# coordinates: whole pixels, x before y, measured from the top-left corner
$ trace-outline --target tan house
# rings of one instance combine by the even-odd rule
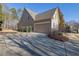
[[[48,34],[54,31],[63,31],[64,29],[64,20],[63,15],[59,8],[55,8],[44,12],[39,14],[37,14],[34,12],[28,9],[25,9],[25,7],[22,14],[22,18],[21,16],[19,23],[18,21],[18,30],[22,31],[26,31],[24,30],[28,31],[25,29],[30,28],[31,28],[33,32],[37,32],[44,33]]]

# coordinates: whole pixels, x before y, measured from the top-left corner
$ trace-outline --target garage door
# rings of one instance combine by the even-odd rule
[[[42,24],[38,23],[36,24],[34,24],[34,31],[36,32],[48,34],[49,33],[51,28],[50,23],[40,23]]]

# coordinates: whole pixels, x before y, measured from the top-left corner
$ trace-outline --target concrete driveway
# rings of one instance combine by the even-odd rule
[[[66,55],[73,56],[77,55],[75,56],[79,56],[79,41],[77,40],[78,41],[74,40],[70,40],[66,42],[62,42],[58,41],[48,38],[45,34],[37,33],[2,33],[4,34],[0,34],[0,56],[65,56]]]

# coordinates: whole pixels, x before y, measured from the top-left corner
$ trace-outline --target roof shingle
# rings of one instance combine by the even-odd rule
[[[52,18],[53,15],[56,9],[56,8],[49,10],[42,13],[36,15],[36,20],[35,21],[46,19]]]

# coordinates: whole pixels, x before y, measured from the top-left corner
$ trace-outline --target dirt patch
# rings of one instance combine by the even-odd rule
[[[9,29],[5,30],[7,29],[0,31],[0,35],[4,35],[9,33],[13,34],[11,33],[17,33],[17,31],[11,30],[7,30]]]
[[[64,33],[64,37],[65,36],[70,39],[79,40],[79,34],[73,33]]]
[[[18,32],[14,30],[5,29],[5,30],[0,31],[1,32]]]

